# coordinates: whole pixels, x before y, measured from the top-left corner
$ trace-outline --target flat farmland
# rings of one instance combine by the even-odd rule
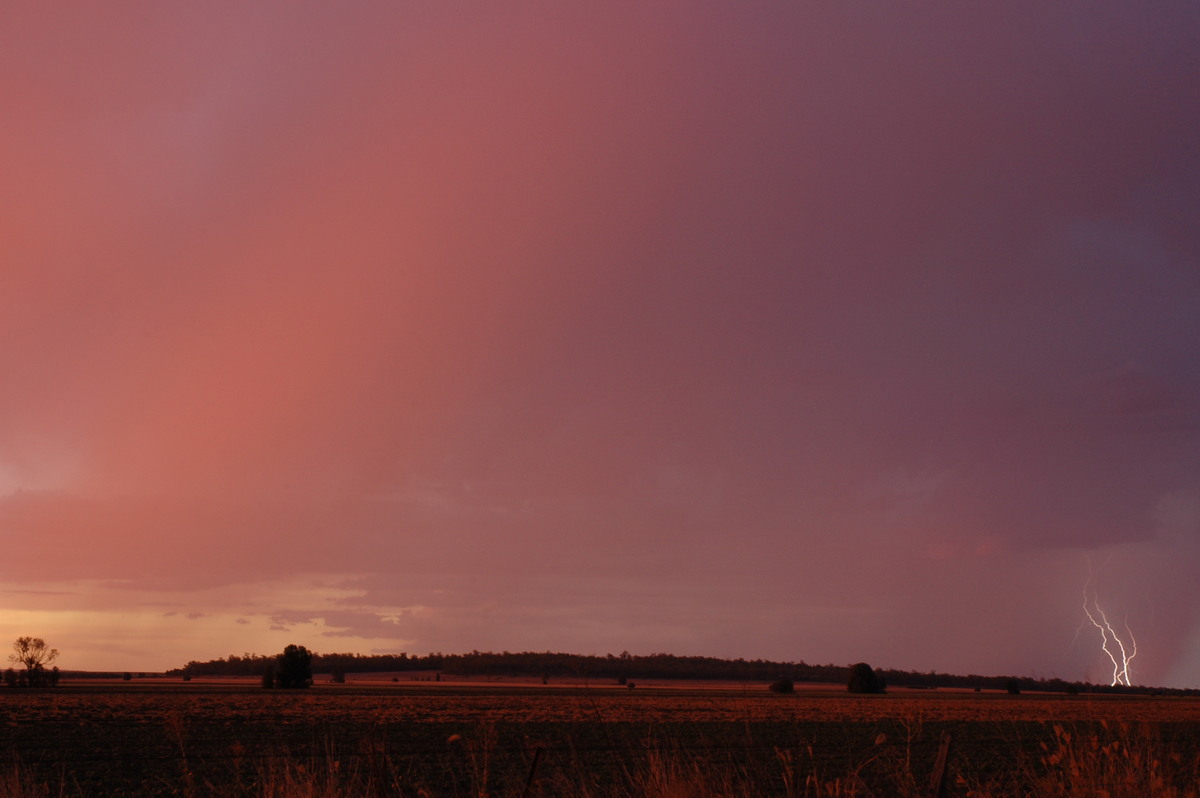
[[[926,795],[943,739],[950,744],[943,782],[945,795],[1086,795],[1088,784],[1111,795],[1195,795],[1200,749],[1200,699],[1129,696],[1054,696],[899,690],[880,696],[853,696],[834,688],[774,696],[763,685],[635,688],[427,683],[320,685],[301,691],[264,690],[252,683],[73,684],[46,691],[0,690],[0,754],[5,762],[0,795],[386,795],[405,796],[556,795]]]

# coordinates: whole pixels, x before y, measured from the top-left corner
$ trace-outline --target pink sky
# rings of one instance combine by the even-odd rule
[[[1200,15],[1186,4],[945,3],[889,8],[828,3],[356,4],[110,4],[53,11],[41,4],[0,12],[0,640],[30,633],[61,649],[63,668],[148,670],[298,642],[319,651],[562,650],[582,653],[663,652],[1106,680],[1111,670],[1081,609],[1091,561],[1101,604],[1138,634],[1135,681],[1200,688],[1200,176]]]

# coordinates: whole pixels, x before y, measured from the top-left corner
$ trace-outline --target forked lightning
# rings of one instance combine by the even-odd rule
[[[1102,633],[1102,649],[1113,664],[1112,686],[1123,685],[1132,686],[1130,670],[1130,664],[1137,654],[1137,642],[1128,623],[1127,615],[1123,624],[1128,640],[1128,644],[1115,630],[1098,603],[1098,597],[1092,586],[1094,578],[1089,560],[1089,577],[1084,589],[1083,609],[1088,620]]]

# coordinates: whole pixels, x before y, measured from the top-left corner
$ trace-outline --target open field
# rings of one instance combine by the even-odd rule
[[[520,796],[926,795],[942,735],[951,734],[945,795],[1193,795],[1200,778],[1200,700],[1122,696],[1060,696],[899,690],[884,696],[852,696],[835,687],[774,696],[761,685],[640,686],[635,690],[603,686],[363,681],[343,686],[320,684],[307,691],[266,691],[249,682],[76,683],[48,691],[0,690],[0,753],[7,764],[0,776],[0,798],[9,795],[272,795]]]

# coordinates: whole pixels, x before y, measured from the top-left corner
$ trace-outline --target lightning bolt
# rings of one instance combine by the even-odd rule
[[[1129,671],[1130,664],[1137,654],[1137,642],[1131,629],[1128,622],[1128,613],[1123,620],[1125,629],[1131,643],[1131,650],[1127,657],[1125,657],[1123,667],[1123,674],[1125,678],[1125,684],[1131,686]]]
[[[1100,631],[1102,639],[1102,650],[1113,665],[1112,686],[1122,685],[1131,686],[1130,664],[1137,654],[1137,643],[1126,616],[1123,625],[1129,644],[1116,632],[1103,609],[1099,605],[1097,592],[1092,587],[1095,577],[1089,558],[1089,576],[1083,592],[1083,609],[1088,621]]]

